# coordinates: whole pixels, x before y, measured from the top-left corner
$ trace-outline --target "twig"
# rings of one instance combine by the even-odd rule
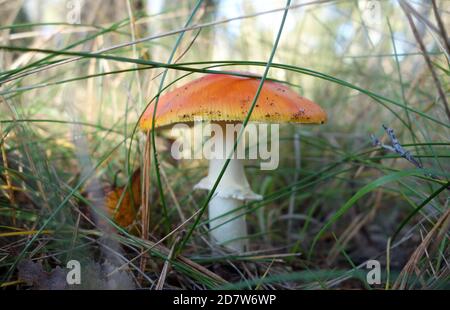
[[[433,68],[430,58],[427,52],[424,44],[418,32],[411,15],[409,6],[402,0],[400,4],[402,8],[405,13],[413,33],[415,38],[418,43],[426,62],[429,69],[432,75],[435,84],[444,106],[448,118],[450,121],[450,110],[445,93],[443,89],[436,73]],[[447,37],[443,39],[448,40]]]
[[[150,185],[151,154],[150,155],[151,149],[149,141],[149,132],[148,130],[146,142],[144,148],[144,154],[143,175],[141,197],[142,201],[141,214],[141,235],[142,239],[147,240],[149,239],[149,225],[150,221],[149,216],[150,208],[149,204],[150,198]],[[147,264],[147,251],[142,248],[140,264],[140,268],[145,272],[145,267]]]
[[[259,290],[260,288],[263,284],[264,279],[266,278],[272,266],[275,261],[275,259],[272,259],[271,263],[269,265],[264,273],[260,279],[259,283],[258,284],[255,289],[255,290]]]
[[[435,17],[439,27],[440,33],[444,42],[444,45],[447,51],[447,55],[450,55],[450,44],[446,29],[444,25],[438,10],[435,0],[431,0]]]
[[[416,167],[420,169],[424,169],[423,164],[414,157],[410,152],[405,150],[400,143],[397,138],[395,134],[393,129],[388,127],[383,124],[382,126],[385,130],[389,137],[391,141],[392,145],[387,145],[383,143],[376,137],[372,134],[370,135],[372,142],[373,146],[378,146],[391,152],[398,154],[414,165]],[[443,181],[439,177],[434,175],[430,173],[424,173],[424,175],[436,180]],[[448,189],[450,190],[450,186]]]
[[[180,237],[178,236],[174,242],[171,248],[167,258],[165,262],[156,286],[155,289],[156,290],[162,290],[165,282],[170,265],[171,260],[174,258],[174,254],[176,246],[179,242],[180,241]]]
[[[399,142],[393,130],[393,129],[388,127],[383,124],[382,126],[385,130],[389,137],[392,143],[392,146],[390,145],[383,144],[380,140],[373,135],[371,135],[372,142],[374,146],[378,146],[388,150],[394,153],[396,153],[407,160],[411,163],[418,168],[422,169],[423,167],[422,163],[417,160],[412,156],[410,152],[405,150]]]
[[[294,178],[293,183],[297,183],[299,176],[299,172],[301,168],[301,154],[300,137],[300,133],[295,131],[294,138],[295,163],[295,167]],[[293,228],[293,218],[295,206],[296,194],[297,192],[295,187],[293,187],[292,192],[290,198],[288,212],[288,232],[287,236],[288,240],[291,240],[291,235]]]

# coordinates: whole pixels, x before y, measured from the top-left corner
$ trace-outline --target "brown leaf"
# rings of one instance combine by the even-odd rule
[[[108,211],[112,217],[119,225],[123,227],[127,227],[133,223],[136,218],[139,208],[141,204],[141,184],[140,169],[137,169],[133,174],[131,181],[131,185],[121,187],[117,187],[107,193],[105,199],[105,204]],[[123,194],[123,197],[121,201],[120,200]]]

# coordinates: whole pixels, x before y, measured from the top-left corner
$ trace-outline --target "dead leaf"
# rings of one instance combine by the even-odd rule
[[[121,187],[117,187],[106,193],[105,204],[108,211],[112,217],[119,225],[123,227],[127,227],[133,223],[137,216],[141,203],[141,184],[140,169],[137,169],[133,174],[131,181],[131,185]],[[123,194],[123,197],[121,201],[120,200]]]

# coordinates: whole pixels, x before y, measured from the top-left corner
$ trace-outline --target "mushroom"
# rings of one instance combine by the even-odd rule
[[[259,78],[238,76],[231,74],[209,74],[192,81],[161,96],[158,103],[155,119],[155,128],[176,123],[188,123],[194,121],[198,117],[224,127],[226,123],[240,123],[244,121],[250,108],[260,82]],[[238,208],[242,205],[242,201],[261,200],[263,197],[253,192],[250,187],[244,171],[243,161],[232,157],[208,205],[210,233],[213,241],[233,251],[240,252],[247,250],[247,229],[245,217]],[[300,96],[284,85],[273,81],[265,81],[249,121],[253,122],[274,123],[298,123],[321,124],[325,122],[327,117],[325,112],[320,106],[309,100]],[[210,159],[208,175],[193,188],[211,190],[227,159],[227,158]],[[154,106],[150,106],[144,113],[140,122],[140,128],[145,131],[152,129]],[[225,146],[233,137],[218,135],[211,138],[221,140],[216,142]]]

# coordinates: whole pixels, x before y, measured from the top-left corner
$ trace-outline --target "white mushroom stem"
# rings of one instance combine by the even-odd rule
[[[211,238],[214,243],[222,245],[231,250],[241,253],[246,250],[248,246],[247,233],[247,228],[245,216],[245,209],[241,207],[246,200],[259,200],[263,198],[259,195],[255,194],[251,189],[247,180],[245,173],[242,159],[232,158],[229,163],[210,201],[208,210],[209,214],[209,225]],[[226,156],[222,156],[225,158],[210,159],[209,164],[209,169],[208,176],[201,180],[194,188],[199,189],[211,190],[213,187],[226,161]],[[215,142],[218,145],[234,145],[234,135],[225,135],[218,135]]]

